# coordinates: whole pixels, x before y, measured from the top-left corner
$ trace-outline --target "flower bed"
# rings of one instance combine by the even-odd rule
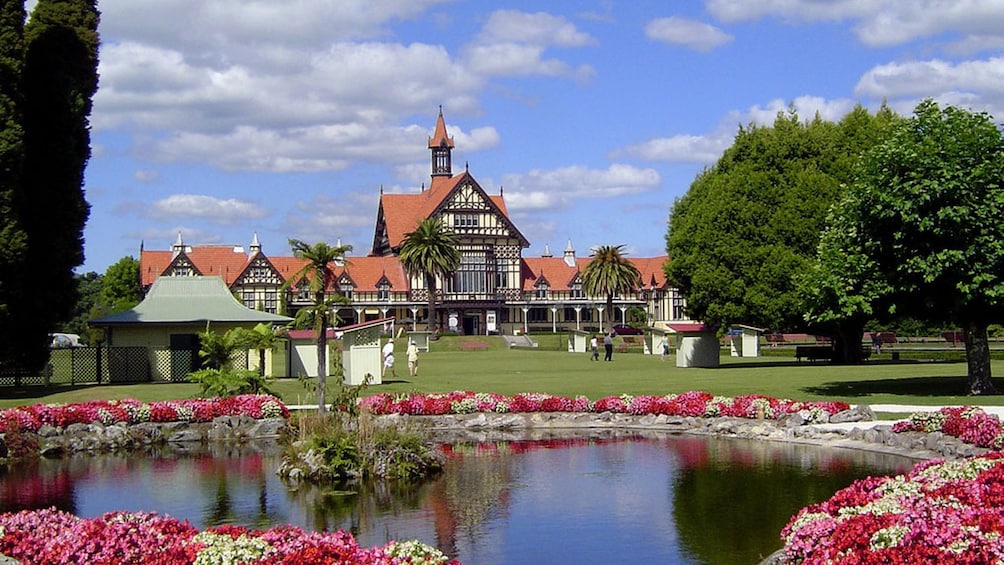
[[[998,564],[1004,562],[1004,468],[1004,453],[994,451],[984,456],[955,461],[931,460],[917,465],[908,475],[863,479],[840,491],[827,501],[802,509],[783,530],[782,537],[785,541],[783,563],[807,565],[837,563],[873,564],[907,563],[972,564]]]
[[[289,410],[279,399],[266,395],[241,395],[227,398],[199,399],[145,403],[132,399],[87,402],[70,404],[39,404],[0,410],[0,433],[5,433],[13,422],[17,424],[18,430],[36,432],[43,426],[62,428],[72,424],[87,424],[98,422],[107,425],[119,423],[134,424],[145,422],[210,422],[218,416],[229,416],[246,415],[256,419],[269,418],[289,418]]]
[[[981,447],[999,450],[1004,448],[1004,428],[996,415],[987,413],[978,407],[964,406],[943,408],[936,412],[918,412],[911,415],[909,419],[895,423],[892,428],[894,432],[903,432],[916,431],[930,433],[939,432],[956,437],[965,442]]]
[[[360,407],[376,414],[440,415],[482,412],[508,413],[527,412],[609,412],[639,415],[656,414],[701,417],[729,417],[779,419],[791,413],[804,413],[808,422],[825,422],[833,414],[849,409],[849,404],[842,402],[804,402],[753,395],[730,397],[715,396],[706,392],[694,391],[663,396],[624,395],[601,398],[594,402],[583,396],[571,398],[538,393],[523,393],[512,396],[464,391],[455,391],[447,394],[377,394],[360,399]]]
[[[791,520],[782,533],[785,543],[783,563],[811,565],[836,562],[865,564],[906,563],[977,564],[1004,563],[1004,452],[994,451],[983,456],[953,461],[937,459],[918,464],[908,475],[863,479],[838,492],[826,502],[804,508]],[[1004,430],[998,417],[976,407],[945,407],[935,412],[918,412],[892,426],[894,432],[940,432],[976,446],[1000,450],[1004,442]]]
[[[361,548],[351,534],[341,531],[330,533],[307,532],[295,527],[281,525],[262,532],[234,526],[222,526],[199,531],[188,523],[150,513],[111,512],[95,519],[82,519],[55,509],[0,514],[0,553],[21,561],[38,565],[64,563],[85,563],[93,565],[114,565],[125,563],[139,565],[302,564],[331,564],[342,563],[388,565],[457,563],[435,549],[415,541],[395,542],[369,549]]]

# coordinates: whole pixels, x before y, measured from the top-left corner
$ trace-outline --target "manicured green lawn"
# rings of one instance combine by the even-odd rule
[[[563,343],[561,336],[541,336],[539,349],[506,349],[499,338],[463,338],[491,342],[489,350],[461,351],[458,345],[461,338],[445,338],[433,344],[431,352],[421,354],[419,377],[409,378],[406,363],[398,363],[398,378],[388,376],[383,384],[370,386],[366,392],[444,392],[455,390],[502,393],[537,392],[568,396],[583,395],[592,399],[621,394],[664,394],[701,390],[724,396],[751,394],[806,400],[842,400],[852,403],[881,404],[969,404],[1004,405],[1004,396],[975,398],[959,395],[965,385],[966,363],[871,361],[861,366],[797,363],[788,356],[739,359],[723,356],[719,369],[677,369],[674,356],[660,362],[658,355],[642,355],[636,348],[626,353],[615,352],[613,362],[591,362],[588,354],[573,354],[561,350]],[[54,388],[0,389],[0,408],[39,402],[66,403],[97,399],[135,398],[145,401],[166,400],[196,397],[199,388],[192,383],[169,384],[105,385]],[[272,388],[289,405],[315,403],[315,397],[296,379],[280,379]],[[1004,362],[994,362],[995,375],[1004,371]],[[997,386],[1004,390],[1004,381]]]

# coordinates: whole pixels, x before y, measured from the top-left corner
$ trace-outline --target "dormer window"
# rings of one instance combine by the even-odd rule
[[[381,283],[378,287],[378,300],[389,301],[391,297],[391,286],[387,283]]]
[[[350,300],[353,298],[354,286],[352,283],[346,282],[342,282],[339,286],[340,292],[342,296]]]
[[[538,285],[537,284],[535,292],[535,297],[539,299],[545,299],[548,297],[549,287],[548,283],[542,283]]]
[[[310,300],[310,291],[309,286],[306,282],[298,287],[297,294],[297,300],[304,301]]]
[[[570,290],[570,298],[575,299],[580,299],[584,298],[584,295],[581,283],[573,283]]]

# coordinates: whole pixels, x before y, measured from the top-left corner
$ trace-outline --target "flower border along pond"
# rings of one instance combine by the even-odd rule
[[[795,515],[781,534],[785,544],[773,562],[796,564],[835,563],[1004,563],[1004,453],[993,452],[951,461],[934,459],[920,463],[906,476],[870,478],[856,482],[823,503],[806,507]],[[0,553],[32,563],[64,562],[162,564],[347,562],[365,564],[456,563],[437,550],[413,540],[369,549],[360,548],[349,532],[319,533],[282,525],[262,532],[234,526],[209,527],[200,533],[186,522],[147,513],[113,513],[87,520],[51,509],[0,515]],[[595,400],[528,393],[511,396],[468,392],[440,394],[379,394],[360,399],[360,407],[375,414],[433,416],[465,414],[590,413],[602,419],[610,414],[655,418],[666,418],[775,421],[774,426],[801,427],[807,423],[825,423],[851,407],[844,402],[802,402],[751,395],[727,398],[697,391],[660,397],[623,395]],[[126,400],[64,405],[36,405],[0,411],[0,433],[14,430],[34,432],[50,427],[59,430],[75,425],[137,425],[148,422],[209,422],[225,417],[288,418],[288,408],[274,397],[247,395],[234,398],[151,403]],[[953,438],[981,448],[1000,449],[1004,443],[1004,431],[998,418],[977,408],[965,407],[918,413],[892,427],[890,434]],[[734,428],[711,426],[711,432],[733,433]],[[793,440],[793,435],[768,435],[770,439]],[[150,555],[151,542],[159,551]]]
[[[955,460],[934,459],[917,464],[907,475],[863,479],[838,492],[827,501],[804,508],[784,527],[782,535],[785,545],[776,562],[807,565],[838,563],[875,564],[922,563],[987,565],[1004,563],[1004,452],[992,451],[983,455]],[[1004,430],[998,417],[975,407],[952,407],[933,412],[919,412],[891,427],[895,433],[917,432],[947,435],[980,447],[999,450],[1004,444]]]

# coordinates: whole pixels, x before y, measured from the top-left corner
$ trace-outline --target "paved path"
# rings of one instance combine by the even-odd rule
[[[902,414],[904,419],[915,412],[934,412],[940,410],[943,406],[920,405],[879,404],[869,404],[868,406],[875,412]],[[877,420],[871,421],[839,423],[812,424],[820,430],[850,430],[856,428],[864,429],[882,425],[891,425],[898,420]],[[988,413],[997,415],[999,419],[1004,420],[1004,406],[980,406],[981,409]]]

